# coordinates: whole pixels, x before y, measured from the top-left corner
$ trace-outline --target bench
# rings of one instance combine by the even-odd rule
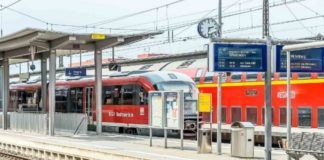
[[[320,133],[313,133],[304,132],[300,133],[293,133],[292,136],[291,140],[291,144],[288,144],[288,148],[286,151],[287,154],[294,159],[298,160],[299,159],[304,156],[304,155],[309,154],[313,156],[317,159],[320,160],[324,160],[324,134]]]

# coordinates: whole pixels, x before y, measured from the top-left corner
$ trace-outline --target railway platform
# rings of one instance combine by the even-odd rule
[[[53,137],[19,132],[7,131],[0,131],[0,146],[1,150],[12,150],[9,152],[16,152],[24,155],[28,155],[32,159],[40,158],[41,159],[84,159],[82,160],[91,159],[133,159],[180,160],[219,159],[238,159],[240,158],[231,157],[230,152],[230,144],[226,143],[222,143],[222,155],[217,155],[216,148],[217,150],[215,143],[213,146],[214,153],[210,154],[197,154],[197,143],[193,140],[184,140],[184,150],[180,150],[180,140],[169,138],[168,141],[168,148],[164,149],[164,139],[161,137],[153,137],[153,147],[149,147],[149,137],[145,136],[141,136],[121,134],[105,133],[101,136],[98,136],[91,132],[85,135],[68,135],[64,133],[58,133]],[[284,151],[279,149],[274,148],[272,152],[272,159],[286,159],[286,155]],[[264,159],[264,147],[255,147],[255,159]]]

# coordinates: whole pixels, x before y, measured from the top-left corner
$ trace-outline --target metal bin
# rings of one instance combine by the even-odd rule
[[[252,123],[248,122],[233,122],[231,126],[231,155],[235,157],[248,158],[253,158],[254,156],[254,126]]]
[[[198,133],[198,153],[212,153],[212,136],[211,129],[200,129]]]

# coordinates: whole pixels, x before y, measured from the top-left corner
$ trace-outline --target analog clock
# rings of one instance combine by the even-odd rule
[[[203,20],[199,22],[198,27],[198,32],[201,37],[206,38],[210,38],[214,36],[215,36],[215,37],[219,35],[219,24],[212,18],[206,18],[208,19],[203,19]]]

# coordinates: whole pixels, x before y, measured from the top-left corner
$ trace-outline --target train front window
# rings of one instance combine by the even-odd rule
[[[174,81],[170,82],[164,82],[157,84],[157,89],[161,91],[178,91],[182,90],[183,91],[185,95],[185,99],[197,99],[198,95],[198,91],[194,84],[189,82],[177,81]]]

